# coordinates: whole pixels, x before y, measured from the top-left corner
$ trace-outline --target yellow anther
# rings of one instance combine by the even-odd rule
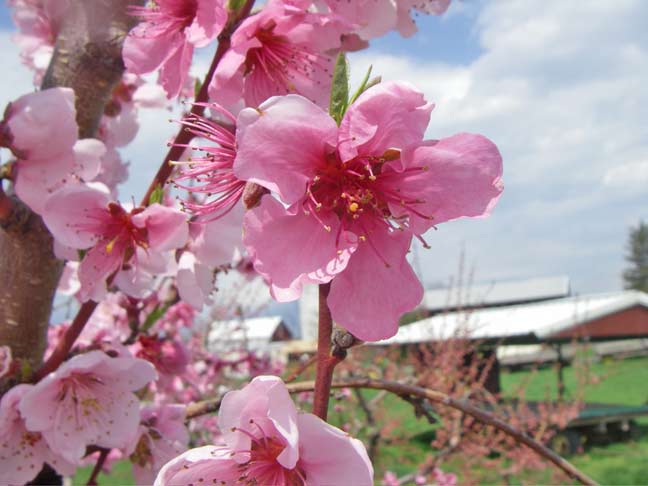
[[[119,237],[115,237],[114,239],[109,242],[106,246],[106,253],[110,254],[111,253],[118,238]]]
[[[331,232],[332,228],[331,230],[331,226],[327,225],[325,225],[324,228],[327,232]]]
[[[374,175],[370,175],[369,178],[370,181],[374,181],[376,180],[376,176]]]
[[[354,202],[350,203],[352,204],[349,204],[348,208],[350,212],[355,213],[357,210],[358,212],[359,207],[358,203]]]
[[[363,242],[366,241],[366,237],[362,235],[360,236],[359,237],[359,241]]]

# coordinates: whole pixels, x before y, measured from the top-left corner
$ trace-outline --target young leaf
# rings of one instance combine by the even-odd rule
[[[367,84],[372,71],[372,65],[370,65],[360,85],[349,101],[349,105],[353,104],[358,97],[368,88]]]
[[[157,185],[151,194],[149,200],[149,205],[151,205],[155,203],[161,203],[163,198],[164,193],[161,185],[157,183]]]
[[[348,86],[349,80],[348,67],[348,63],[344,52],[340,52],[337,58],[333,75],[330,100],[329,113],[331,116],[339,125],[348,106],[348,98],[349,90]]]

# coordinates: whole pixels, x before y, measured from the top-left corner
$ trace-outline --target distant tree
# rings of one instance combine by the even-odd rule
[[[626,289],[633,289],[648,292],[648,225],[641,220],[638,225],[630,229],[626,258],[630,265],[623,273],[624,285]]]

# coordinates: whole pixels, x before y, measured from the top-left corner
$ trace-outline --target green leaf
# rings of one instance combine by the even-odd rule
[[[164,192],[161,185],[157,184],[151,195],[150,195],[148,204],[151,205],[155,203],[161,203],[163,198]]]
[[[166,303],[161,305],[157,304],[153,310],[149,313],[141,327],[141,332],[146,332],[164,315],[171,305],[172,304]]]
[[[245,5],[246,1],[244,0],[229,0],[228,5],[228,9],[233,12],[237,12],[239,10]]]
[[[337,58],[334,70],[331,89],[329,112],[331,116],[339,125],[349,104],[348,98],[349,88],[349,74],[348,63],[344,52],[340,52]]]
[[[372,65],[370,65],[360,85],[349,101],[349,105],[353,104],[358,97],[367,89],[367,84],[372,71]]]

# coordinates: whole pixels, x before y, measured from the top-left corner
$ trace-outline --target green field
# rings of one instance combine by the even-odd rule
[[[603,447],[593,447],[586,449],[585,453],[569,458],[575,465],[602,484],[611,485],[648,485],[648,419],[639,420],[643,434],[639,441],[613,444]],[[586,387],[585,400],[632,405],[640,405],[648,402],[648,357],[619,361],[607,360],[591,366],[591,372],[601,377],[600,382]],[[407,439],[396,445],[384,446],[375,464],[376,478],[380,479],[384,470],[388,469],[400,474],[408,473],[429,451],[429,432],[431,427],[425,420],[414,417],[410,405],[391,395],[383,403],[391,418],[399,419]],[[520,385],[524,384],[523,392],[527,400],[540,400],[556,397],[557,391],[555,370],[548,368],[530,372],[502,373],[502,385],[505,395],[519,396]],[[110,476],[100,476],[100,485],[119,485],[132,483],[129,463],[118,463]],[[552,480],[548,470],[516,478],[509,478],[509,484],[550,484]],[[494,471],[482,471],[483,484],[502,484],[502,478]],[[573,368],[565,369],[565,380],[568,392],[577,388]],[[73,484],[84,485],[90,469],[86,468],[75,477]],[[460,469],[450,464],[443,467],[447,470]],[[334,422],[336,417],[334,412],[331,417]]]

